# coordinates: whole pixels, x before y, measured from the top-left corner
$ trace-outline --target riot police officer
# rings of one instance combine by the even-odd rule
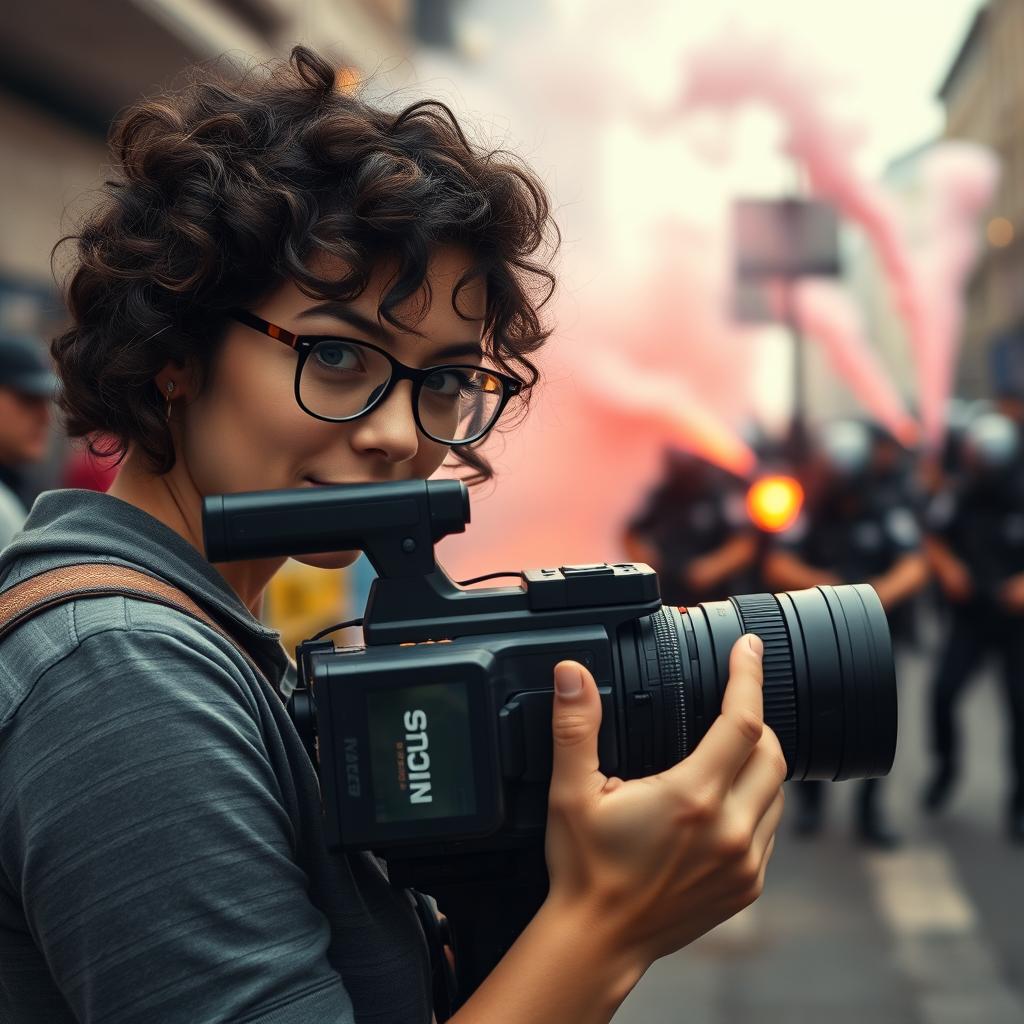
[[[649,564],[658,572],[662,598],[666,604],[685,605],[724,598],[730,594],[749,592],[752,588],[752,571],[757,558],[758,540],[745,512],[745,485],[739,478],[691,453],[669,449],[666,453],[662,479],[650,493],[644,506],[625,528],[624,545],[630,560]]]
[[[996,411],[977,415],[965,428],[960,446],[961,464],[953,484],[932,501],[928,517],[927,554],[949,610],[950,625],[934,678],[931,695],[931,721],[934,768],[922,798],[925,809],[935,814],[947,804],[960,769],[960,747],[956,718],[959,701],[980,662],[991,652],[999,656],[1009,722],[1011,783],[1007,804],[1007,827],[1011,839],[1024,843],[1024,460],[1019,425]]]
[[[867,582],[875,587],[893,629],[899,612],[927,582],[927,568],[915,500],[908,478],[908,466],[903,449],[878,427],[857,420],[840,420],[827,424],[819,431],[806,472],[807,505],[793,528],[780,535],[766,557],[764,571],[767,584],[776,590]],[[885,823],[881,809],[878,780],[864,780],[858,793],[856,823],[857,836],[868,845],[883,849],[898,845],[899,838]],[[799,804],[796,825],[798,834],[809,836],[817,833],[822,825],[824,789],[820,782],[797,783]]]

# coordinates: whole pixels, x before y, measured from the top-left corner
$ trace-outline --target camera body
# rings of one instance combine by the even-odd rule
[[[365,648],[334,649],[333,645],[303,644],[299,651],[302,679],[314,699],[328,841],[340,847],[386,850],[390,864],[411,859],[512,847],[543,833],[551,768],[551,724],[554,666],[563,659],[578,660],[594,674],[604,707],[599,746],[602,771],[629,777],[656,771],[651,744],[620,744],[616,723],[639,735],[650,722],[652,697],[640,691],[638,672],[634,688],[621,684],[614,656],[614,640],[624,626],[661,608],[655,573],[647,566],[595,564],[525,571],[522,586],[458,592],[444,576],[432,580],[436,614],[418,604],[404,616],[394,604],[382,624],[380,592],[372,594],[367,611]]]
[[[653,714],[643,696],[634,705],[617,681],[613,642],[622,627],[662,608],[656,575],[648,566],[593,564],[522,572],[518,586],[459,589],[436,563],[433,545],[445,535],[463,531],[470,518],[465,485],[455,481],[413,481],[396,484],[331,487],[207,498],[203,514],[207,552],[212,561],[361,548],[377,570],[362,623],[366,646],[339,648],[330,640],[307,640],[296,649],[300,681],[288,707],[320,775],[328,843],[342,849],[371,849],[386,855],[393,875],[424,885],[425,865],[459,854],[517,849],[543,836],[551,763],[551,715],[554,665],[568,657],[584,663],[595,676],[605,708],[600,744],[602,766],[610,773],[642,774],[654,770],[655,749],[635,743],[632,771],[628,773],[615,723]]]

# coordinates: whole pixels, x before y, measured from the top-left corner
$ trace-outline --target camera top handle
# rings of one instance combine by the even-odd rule
[[[207,557],[212,562],[308,554],[356,549],[364,551],[379,575],[371,589],[364,620],[364,635],[367,645],[410,642],[476,633],[510,631],[535,625],[538,611],[550,627],[601,623],[612,629],[622,622],[657,610],[661,605],[656,575],[648,567],[629,565],[585,565],[525,571],[521,586],[461,590],[436,563],[433,544],[453,533],[463,532],[471,517],[467,488],[460,481],[417,481],[340,485],[210,496],[203,500],[203,529]]]
[[[203,500],[203,530],[207,557],[213,562],[319,553],[353,549],[364,550],[381,579],[406,579],[436,572],[433,544],[449,534],[463,532],[470,519],[469,493],[460,481],[414,481],[392,483],[339,485],[209,496]]]

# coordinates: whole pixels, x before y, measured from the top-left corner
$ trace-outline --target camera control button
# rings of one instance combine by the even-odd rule
[[[567,578],[589,577],[600,576],[610,576],[615,575],[615,571],[614,567],[606,563],[572,565],[560,567],[563,575]]]
[[[513,699],[506,704],[499,712],[499,735],[500,753],[503,776],[507,779],[518,779],[524,774],[526,766],[525,761],[525,743],[523,709],[520,703]]]

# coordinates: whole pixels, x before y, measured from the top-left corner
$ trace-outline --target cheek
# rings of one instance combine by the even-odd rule
[[[300,483],[304,466],[307,470],[311,459],[332,444],[331,426],[305,415],[295,402],[290,372],[272,362],[269,367],[241,367],[231,374],[226,366],[185,411],[182,449],[190,474],[202,494],[295,487]]]
[[[421,435],[419,441],[419,447],[412,466],[412,471],[409,475],[414,479],[428,479],[439,469],[453,450],[447,446],[430,441]]]

